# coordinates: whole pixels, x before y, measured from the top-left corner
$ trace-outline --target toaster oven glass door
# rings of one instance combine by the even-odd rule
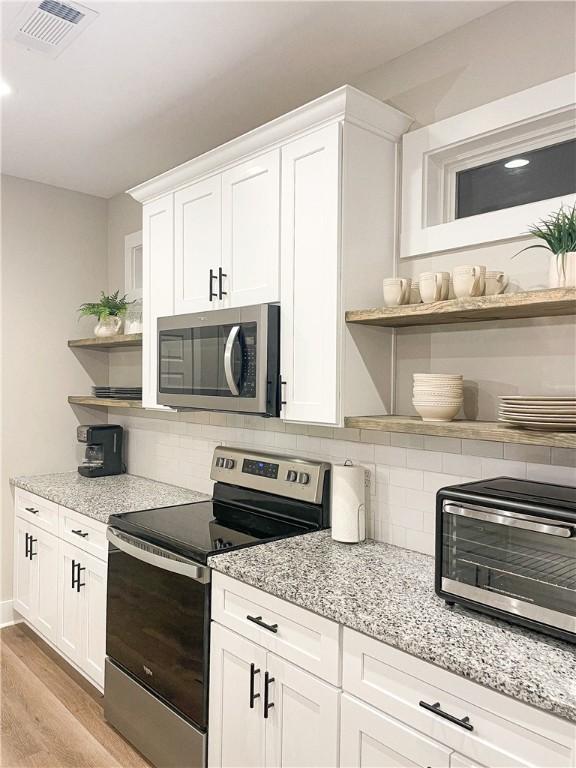
[[[576,528],[567,523],[491,509],[444,502],[442,525],[442,585],[446,591],[538,621],[572,631],[576,630]]]

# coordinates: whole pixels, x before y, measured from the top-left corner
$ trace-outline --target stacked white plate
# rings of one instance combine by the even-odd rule
[[[413,374],[413,405],[424,421],[450,421],[458,414],[463,402],[463,376],[458,374]]]
[[[576,431],[576,397],[564,396],[547,397],[543,396],[500,396],[499,421],[512,425],[540,431],[544,430],[557,431]]]

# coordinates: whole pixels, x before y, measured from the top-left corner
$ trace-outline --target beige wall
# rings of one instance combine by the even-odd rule
[[[13,520],[12,496],[8,480],[14,474],[36,474],[73,469],[77,463],[75,429],[81,419],[104,420],[103,415],[82,409],[77,415],[67,402],[68,394],[88,392],[92,381],[107,382],[107,363],[102,353],[85,351],[76,355],[66,347],[66,339],[88,335],[93,325],[91,320],[78,322],[76,310],[80,303],[97,297],[99,290],[107,288],[106,200],[8,176],[2,176],[1,398],[1,435],[2,453],[1,476],[1,602],[11,595]]]

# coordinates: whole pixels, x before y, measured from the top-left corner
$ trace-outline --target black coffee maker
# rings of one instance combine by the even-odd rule
[[[81,425],[77,427],[77,438],[79,442],[86,444],[84,461],[78,467],[79,474],[85,477],[99,477],[119,474],[125,472],[126,468],[123,462],[123,429],[120,425],[103,424],[99,425]]]

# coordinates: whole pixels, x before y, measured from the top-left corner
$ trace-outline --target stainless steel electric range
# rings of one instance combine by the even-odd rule
[[[208,684],[210,609],[210,573],[207,557],[222,552],[329,527],[329,464],[285,456],[218,447],[214,454],[210,478],[216,481],[211,501],[110,516],[107,535],[109,542],[104,717],[159,768],[202,768],[206,764],[208,717]]]

